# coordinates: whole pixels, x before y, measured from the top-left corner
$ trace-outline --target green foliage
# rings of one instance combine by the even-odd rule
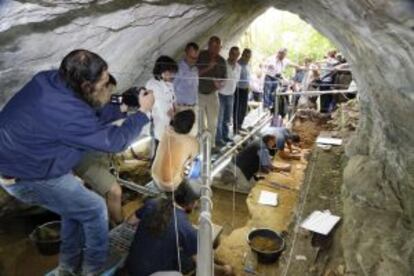
[[[284,47],[288,48],[288,58],[293,62],[299,64],[303,64],[304,58],[309,57],[315,60],[321,60],[328,50],[335,48],[332,43],[318,32],[310,25],[302,20],[296,15],[288,12],[276,10],[272,8],[268,10],[261,16],[256,19],[249,27],[242,36],[239,43],[242,48],[251,48],[253,52],[253,58],[252,62],[255,67],[268,57],[276,53],[278,49]],[[291,71],[286,75],[289,75],[293,72]]]

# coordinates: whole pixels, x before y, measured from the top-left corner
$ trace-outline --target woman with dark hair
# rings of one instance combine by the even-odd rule
[[[173,198],[173,193],[165,193],[166,196],[146,201],[143,207],[135,212],[135,216],[130,217],[128,222],[132,224],[139,224],[135,236],[134,240],[130,248],[129,255],[126,262],[126,268],[129,276],[146,276],[159,271],[179,271],[180,265],[183,273],[192,271],[194,267],[191,257],[197,254],[197,232],[188,219],[187,214],[191,212],[194,207],[198,197],[187,184],[183,184],[175,192]],[[181,258],[181,263],[179,265],[176,235],[178,235],[178,239]],[[174,212],[177,220],[177,228],[175,227]]]
[[[166,128],[169,124],[174,113],[174,105],[176,100],[173,83],[174,76],[178,69],[177,63],[171,57],[165,56],[160,56],[156,61],[153,70],[153,76],[146,84],[146,88],[153,91],[155,100],[154,106],[152,111],[152,115],[154,127],[154,136],[156,143],[156,148],[161,139]]]
[[[139,224],[127,258],[125,267],[129,276],[148,276],[155,272],[178,271],[185,275],[190,272],[194,271],[197,251],[197,232],[189,220],[187,215],[192,212],[200,195],[193,190],[188,183],[182,183],[174,193],[165,193],[163,197],[146,201],[143,207],[136,212],[134,216],[130,217],[127,221],[131,224]],[[231,266],[225,265],[217,265],[216,263],[215,268],[216,275],[233,275]]]

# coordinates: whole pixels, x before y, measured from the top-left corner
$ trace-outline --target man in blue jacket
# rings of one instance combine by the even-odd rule
[[[105,123],[123,116],[118,106],[105,106],[110,100],[108,65],[99,55],[85,50],[74,50],[64,58],[58,70],[45,71],[37,74],[11,99],[0,113],[0,179],[2,187],[9,193],[24,202],[39,205],[61,215],[62,221],[59,269],[64,274],[79,273],[81,269],[83,275],[98,275],[106,260],[108,251],[108,226],[105,202],[99,195],[85,188],[82,184],[72,173],[72,169],[79,161],[85,152],[92,150],[107,152],[119,152],[128,147],[139,134],[143,127],[149,120],[146,114],[151,110],[154,101],[152,93],[139,96],[140,111],[127,117],[121,127]]]

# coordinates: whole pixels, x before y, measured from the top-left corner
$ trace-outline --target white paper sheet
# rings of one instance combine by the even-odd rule
[[[315,211],[302,222],[301,227],[310,231],[325,235],[329,234],[330,232],[340,219],[340,217],[331,214],[329,210],[323,212],[319,211]]]
[[[338,145],[336,146],[342,145],[342,139],[337,138],[323,137],[318,137],[316,141],[316,143],[323,144],[334,145]]]
[[[277,206],[278,202],[278,197],[277,193],[270,192],[266,191],[261,191],[259,198],[258,203],[264,205]]]
[[[330,150],[332,147],[332,145],[322,144],[317,144],[317,147],[322,149],[325,150]]]

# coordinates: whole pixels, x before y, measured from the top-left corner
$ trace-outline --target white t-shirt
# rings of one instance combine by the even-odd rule
[[[277,59],[277,56],[275,55],[272,56],[266,59],[265,66],[266,74],[273,77],[278,74],[282,74],[282,73],[286,67],[287,66],[291,63],[289,59],[285,58],[282,60]]]
[[[224,80],[224,87],[220,89],[219,88],[219,93],[223,95],[232,95],[234,94],[236,89],[237,83],[239,81],[241,72],[241,66],[236,62],[235,66],[234,67],[226,61],[227,73],[227,80]]]
[[[264,75],[263,75],[259,77],[255,74],[253,74],[250,81],[250,88],[251,88],[253,92],[259,93],[263,93],[264,81]]]
[[[174,109],[174,104],[176,100],[173,83],[162,81],[164,80],[156,80],[155,78],[151,78],[146,84],[146,88],[153,91],[155,100],[154,105],[152,110],[152,114],[154,126],[154,136],[157,140],[161,140],[163,136],[164,132],[169,125],[172,118],[167,114],[169,110]]]

